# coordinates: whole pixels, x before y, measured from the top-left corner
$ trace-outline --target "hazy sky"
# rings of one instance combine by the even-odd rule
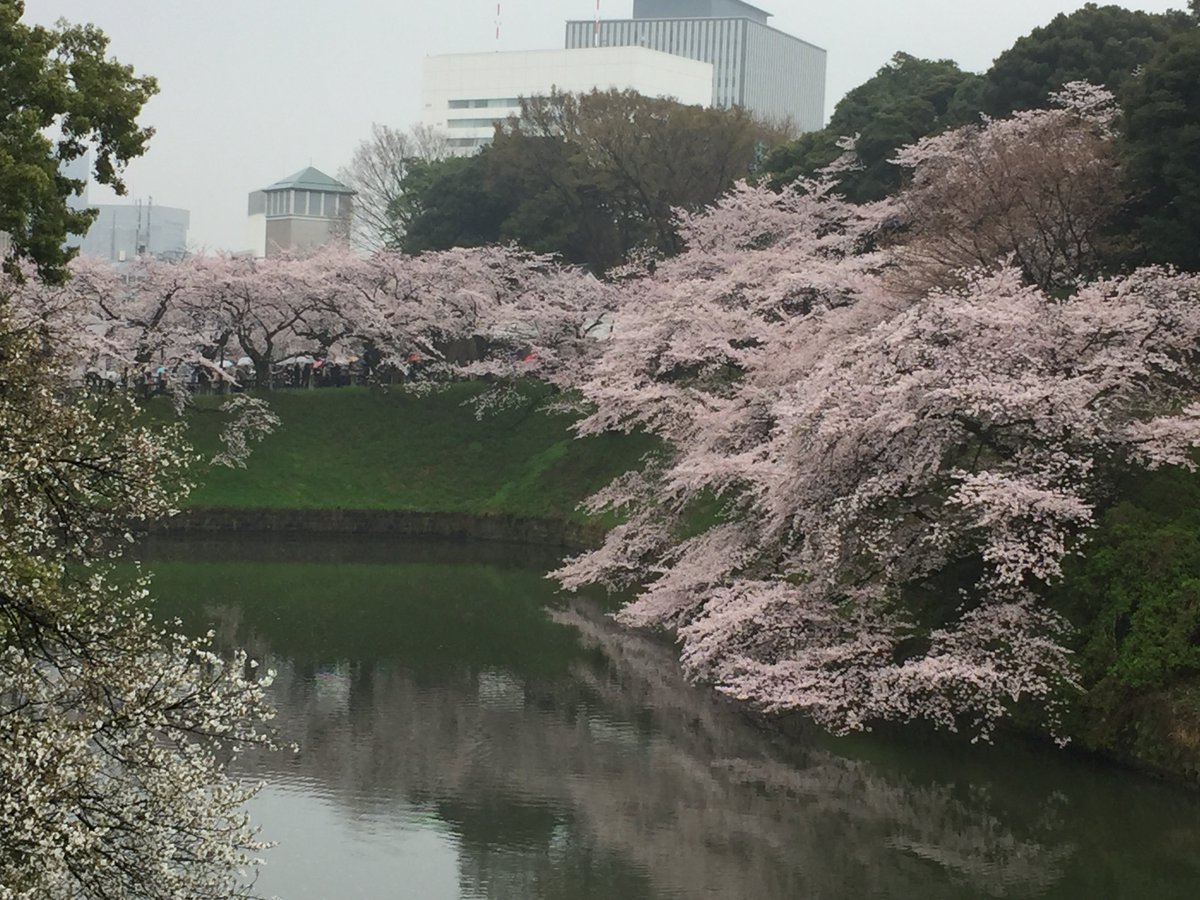
[[[142,121],[158,129],[146,156],[128,167],[130,195],[192,210],[190,241],[197,249],[244,249],[247,194],[310,164],[334,176],[375,121],[401,127],[419,119],[421,58],[430,54],[562,47],[566,19],[591,19],[595,0],[501,0],[502,34],[495,40],[496,0],[199,0],[26,0],[26,21],[92,21],[109,35],[114,56],[159,80],[161,93],[146,106]],[[826,118],[844,92],[864,81],[899,49],[921,57],[954,59],[966,69],[981,71],[1019,36],[1084,3],[1028,0],[754,0],[775,15],[770,24],[828,50]],[[630,16],[632,0],[601,0],[604,18]],[[1185,1],[1131,2],[1122,5],[1153,12],[1186,6]],[[94,190],[93,202],[106,199]]]

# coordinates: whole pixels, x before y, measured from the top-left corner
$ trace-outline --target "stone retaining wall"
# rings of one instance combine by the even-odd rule
[[[576,550],[598,546],[605,530],[595,525],[499,515],[493,516],[458,513],[429,513],[394,510],[230,508],[194,508],[153,524],[149,531],[154,534],[226,534],[242,532],[260,534],[356,535],[508,542]]]

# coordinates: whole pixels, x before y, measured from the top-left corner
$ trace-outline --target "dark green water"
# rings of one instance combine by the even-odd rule
[[[549,561],[515,548],[321,542],[286,544],[244,540],[222,543],[155,543],[146,548],[162,610],[198,630],[214,627],[222,644],[243,646],[280,672],[273,692],[285,738],[301,743],[302,752],[258,757],[242,768],[270,783],[251,808],[266,837],[277,841],[258,888],[288,900],[315,898],[562,898],[730,898],[736,900],[899,898],[1195,898],[1200,896],[1200,795],[1054,750],[866,737],[838,740],[804,731],[782,739],[757,729],[726,703],[680,679],[669,645],[615,629],[595,601],[559,598],[541,575]]]

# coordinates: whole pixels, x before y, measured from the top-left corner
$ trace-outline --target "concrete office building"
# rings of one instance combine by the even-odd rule
[[[302,251],[335,242],[348,244],[354,190],[310,166],[261,190],[250,193],[248,200],[248,231],[250,251],[257,258],[272,257],[289,252]]]
[[[712,105],[713,65],[641,47],[622,47],[456,54],[427,57],[423,65],[423,122],[445,133],[453,153],[467,156],[493,139],[495,123],[520,113],[519,98],[548,95],[552,89],[572,93],[614,89],[632,89],[647,96],[670,96],[687,105]]]
[[[67,235],[65,246],[78,248],[81,255],[103,259],[111,263],[122,263],[144,256],[173,261],[183,259],[188,253],[187,244],[191,213],[185,209],[156,205],[153,200],[100,204],[90,202],[89,191],[91,184],[92,156],[90,151],[73,160],[60,164],[59,171],[63,176],[81,184],[81,189],[67,198],[67,206],[73,210],[96,209],[97,215],[84,235]]]
[[[767,25],[769,13],[741,0],[635,0],[632,19],[600,20],[566,22],[566,48],[640,46],[710,63],[714,66],[712,91],[714,106],[740,106],[770,121],[789,119],[804,131],[818,130],[824,126],[826,51]]]
[[[114,263],[127,262],[143,255],[163,260],[178,261],[188,254],[187,239],[191,213],[185,209],[156,205],[152,201],[127,204],[88,204],[85,196],[72,202],[80,208],[88,206],[97,210],[97,215],[85,235],[68,235],[66,246],[78,247],[82,255],[104,259]]]

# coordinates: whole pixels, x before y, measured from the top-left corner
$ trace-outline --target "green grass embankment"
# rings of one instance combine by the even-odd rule
[[[361,388],[285,391],[266,395],[283,424],[254,447],[246,469],[212,468],[188,499],[189,508],[344,509],[447,513],[585,522],[576,504],[615,476],[631,468],[655,445],[646,436],[609,434],[578,440],[570,430],[571,416],[547,414],[537,409],[548,390],[532,383],[520,389],[531,402],[477,419],[471,407],[462,405],[483,389],[477,383],[456,383],[427,396]],[[219,397],[201,397],[188,417],[189,438],[200,452],[210,455],[219,449],[218,436],[224,424]]]

